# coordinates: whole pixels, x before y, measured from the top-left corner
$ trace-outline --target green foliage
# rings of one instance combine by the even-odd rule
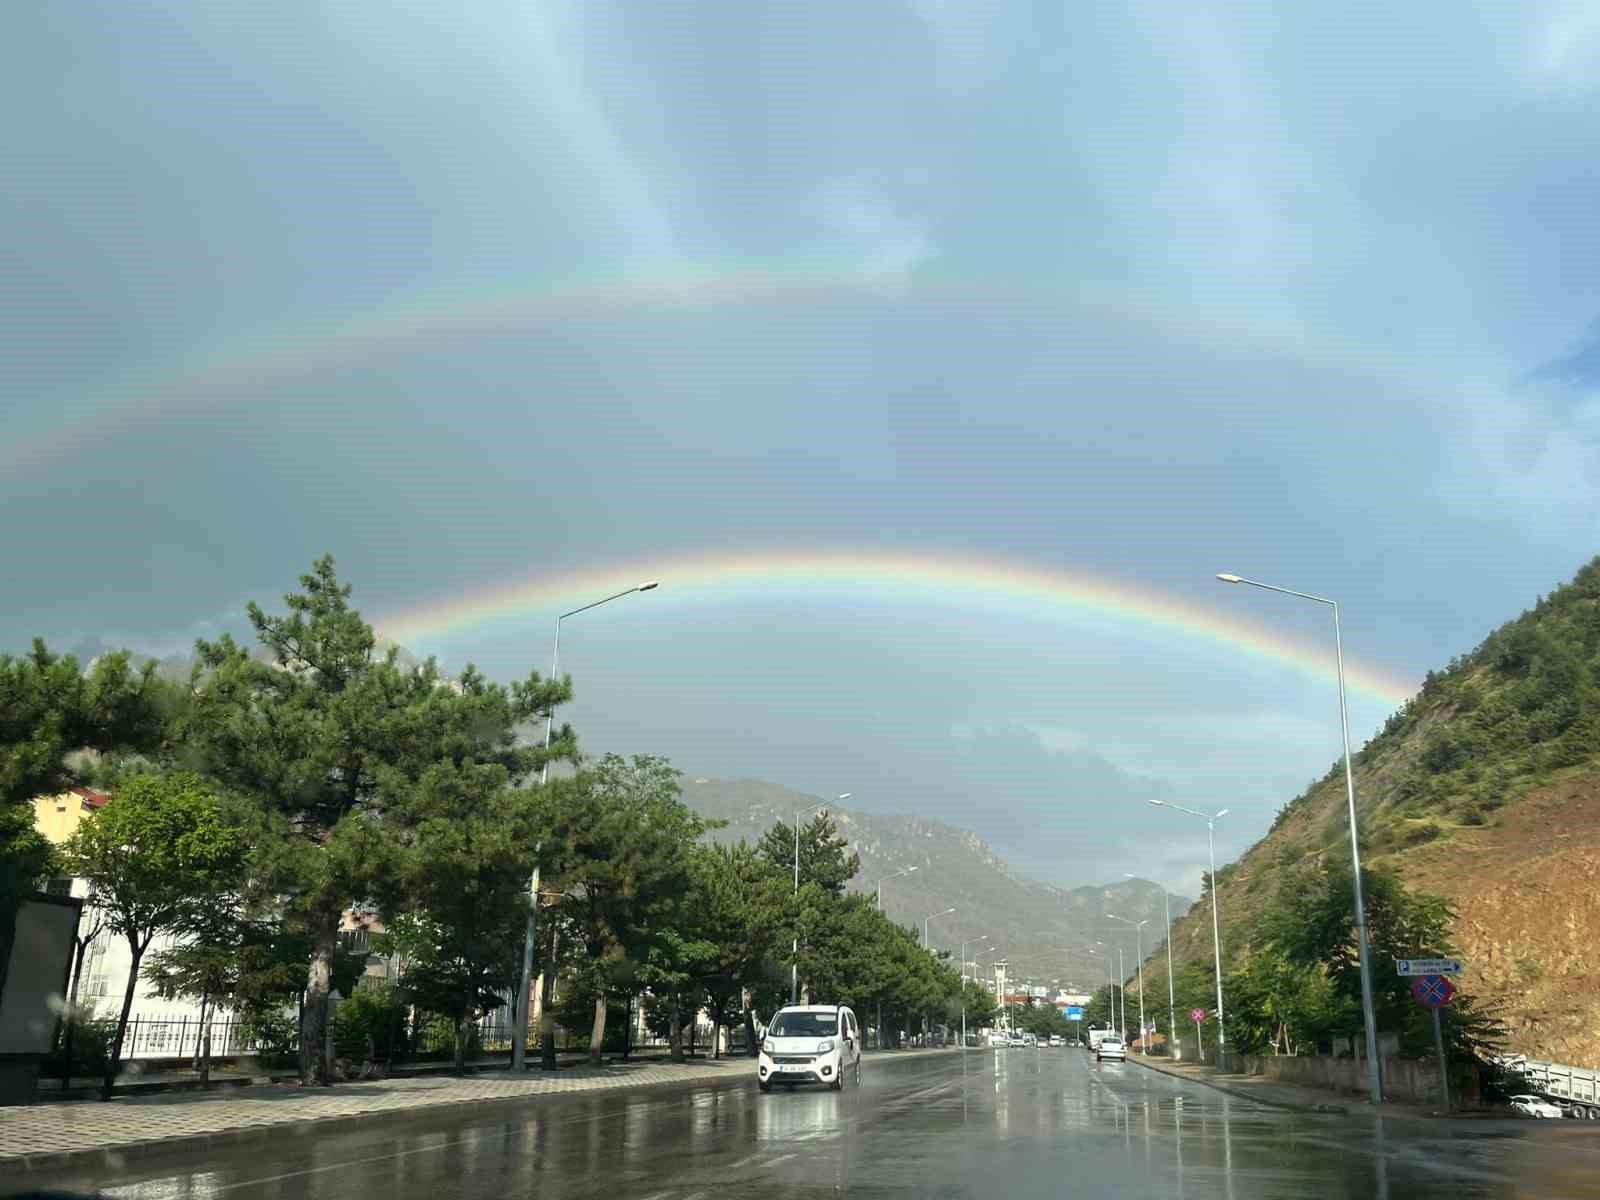
[[[439,782],[438,772],[471,776],[470,788],[482,792],[481,772],[497,768],[504,780],[519,781],[552,756],[570,757],[576,752],[568,729],[546,750],[517,739],[517,728],[569,698],[571,686],[532,675],[508,689],[488,682],[470,664],[457,681],[444,680],[433,660],[408,668],[393,648],[380,654],[373,631],[349,601],[351,589],[339,581],[331,558],[323,557],[301,579],[301,591],[285,597],[286,614],[273,617],[251,603],[248,616],[270,661],[259,661],[230,639],[198,643],[192,702],[183,722],[184,745],[203,771],[255,806],[258,896],[273,898],[286,922],[312,933],[302,1075],[327,1078],[320,1054],[323,1005],[341,912],[375,895],[394,900],[393,880],[407,873],[399,830],[419,824],[416,814],[458,781]]]
[[[157,932],[205,933],[213,930],[216,906],[233,892],[244,870],[248,850],[240,830],[226,819],[221,805],[205,783],[193,773],[146,775],[131,779],[114,800],[85,819],[62,850],[68,871],[88,881],[91,904],[103,914],[108,931],[124,939],[130,950],[131,970],[103,1083],[107,1096],[118,1068],[123,1037],[144,954]]]
[[[91,1009],[81,1011],[72,1025],[69,1057],[65,1026],[51,1053],[39,1062],[41,1076],[47,1078],[102,1078],[109,1064],[112,1045],[117,1031],[117,1020],[110,1018],[98,1018]]]
[[[405,1049],[406,1006],[403,996],[393,984],[385,980],[365,981],[336,1007],[332,1028],[336,1056],[357,1062],[373,1059],[391,1060]]]
[[[153,664],[134,672],[127,652],[103,656],[85,673],[72,657],[54,655],[37,639],[28,655],[0,655],[0,977],[8,960],[12,927],[18,901],[52,869],[52,848],[33,827],[32,798],[60,791],[77,781],[66,762],[68,752],[86,748],[104,750],[155,749],[163,740],[163,684],[155,677]]]
[[[256,1053],[261,1062],[268,1067],[279,1068],[291,1065],[296,1061],[299,1037],[297,1020],[292,1008],[246,1009],[238,1017],[242,1037],[256,1046]]]
[[[1283,898],[1283,908],[1270,924],[1271,951],[1259,952],[1236,978],[1243,990],[1233,1001],[1236,1021],[1253,1021],[1260,1028],[1286,1023],[1308,1040],[1360,1034],[1363,1030],[1359,961],[1353,914],[1353,874],[1342,864],[1306,874]],[[1373,969],[1373,993],[1379,1029],[1400,1033],[1402,1054],[1424,1056],[1432,1046],[1431,1019],[1410,994],[1410,981],[1392,970],[1393,959],[1454,954],[1449,932],[1455,915],[1444,899],[1405,888],[1393,872],[1363,868],[1363,888]],[[1498,1047],[1505,1031],[1494,1014],[1483,1009],[1469,994],[1459,991],[1445,1022],[1455,1055],[1483,1060]]]
[[[827,896],[837,898],[843,895],[846,884],[860,872],[859,856],[848,852],[848,840],[841,835],[829,814],[824,810],[801,827],[799,841],[799,882],[801,887],[812,886]],[[787,873],[793,879],[796,843],[794,826],[780,821],[774,824],[762,837],[755,850],[775,871]]]

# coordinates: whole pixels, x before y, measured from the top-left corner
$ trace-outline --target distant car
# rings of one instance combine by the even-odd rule
[[[1065,1042],[1063,1038],[1059,1035],[1051,1035],[1049,1042],[1050,1047],[1057,1048],[1064,1046]]]
[[[1543,1119],[1561,1119],[1564,1114],[1560,1107],[1534,1094],[1513,1095],[1510,1099],[1510,1107],[1516,1112],[1527,1117]]]
[[[1098,1061],[1104,1061],[1110,1059],[1125,1061],[1126,1055],[1126,1049],[1121,1039],[1113,1037],[1107,1037],[1101,1040],[1096,1051]]]
[[[1014,1032],[1010,1035],[1008,1044],[1012,1047],[1025,1047],[1027,1043],[1025,1035],[1019,1032]]]
[[[839,1091],[850,1076],[860,1085],[863,1038],[854,1014],[847,1006],[823,1006],[789,1006],[777,1011],[762,1038],[758,1059],[758,1087],[765,1093],[774,1084],[820,1083]]]

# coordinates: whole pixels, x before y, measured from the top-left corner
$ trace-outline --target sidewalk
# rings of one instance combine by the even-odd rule
[[[207,1147],[219,1140],[257,1136],[288,1126],[356,1121],[374,1114],[395,1114],[442,1107],[509,1102],[537,1097],[732,1078],[750,1070],[748,1058],[669,1063],[653,1062],[572,1067],[551,1075],[534,1072],[514,1078],[502,1070],[463,1078],[432,1076],[346,1083],[327,1088],[303,1088],[296,1084],[233,1086],[217,1091],[185,1091],[116,1098],[106,1103],[42,1103],[29,1107],[0,1109],[0,1179],[31,1171],[81,1164],[103,1154],[107,1160]]]
[[[208,1091],[187,1090],[115,1097],[111,1102],[49,1102],[46,1094],[32,1107],[0,1108],[0,1181],[26,1173],[164,1153],[203,1150],[219,1142],[265,1136],[272,1130],[359,1122],[376,1114],[395,1115],[463,1105],[514,1103],[546,1096],[747,1078],[754,1083],[752,1060],[744,1056],[717,1060],[693,1059],[675,1065],[662,1057],[600,1066],[566,1065],[555,1075],[532,1070],[520,1078],[509,1075],[502,1060],[485,1063],[478,1074],[459,1078],[435,1070],[409,1077],[343,1083],[327,1088],[304,1088],[295,1083],[239,1085]],[[881,1052],[884,1060],[943,1054],[943,1050]]]
[[[1376,1111],[1364,1098],[1268,1079],[1262,1076],[1225,1072],[1203,1063],[1171,1062],[1163,1058],[1147,1058],[1131,1053],[1126,1060],[1159,1073],[1212,1087],[1220,1091],[1264,1105],[1293,1111],[1335,1114],[1372,1113]],[[1448,1116],[1419,1105],[1388,1103],[1383,1106],[1383,1115],[1428,1118]]]

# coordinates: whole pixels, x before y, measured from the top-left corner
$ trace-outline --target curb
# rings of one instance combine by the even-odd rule
[[[1303,1104],[1269,1099],[1245,1089],[1230,1086],[1202,1076],[1192,1076],[1167,1070],[1146,1061],[1140,1061],[1138,1056],[1129,1056],[1128,1061],[1135,1062],[1142,1067],[1167,1077],[1201,1084],[1221,1092],[1265,1106],[1287,1111],[1328,1115],[1348,1115],[1349,1109],[1346,1105],[1331,1103]]]
[[[391,1123],[430,1119],[447,1110],[513,1108],[534,1102],[622,1090],[660,1089],[699,1086],[719,1082],[714,1074],[690,1079],[663,1080],[647,1083],[619,1080],[613,1086],[566,1093],[546,1092],[510,1097],[503,1096],[461,1099],[397,1110],[389,1109],[290,1120],[269,1125],[249,1125],[207,1133],[150,1139],[113,1145],[44,1152],[0,1159],[0,1182],[33,1173],[100,1166],[114,1171],[131,1159],[148,1159],[170,1154],[180,1154],[279,1136],[306,1136],[355,1126],[378,1117]]]

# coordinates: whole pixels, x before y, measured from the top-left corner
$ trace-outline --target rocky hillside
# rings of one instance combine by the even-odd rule
[[[961,940],[992,934],[1010,961],[1013,979],[1093,988],[1103,981],[1103,967],[1061,950],[1101,939],[1115,946],[1115,934],[1106,932],[1108,911],[1137,920],[1152,918],[1145,932],[1147,945],[1162,939],[1163,897],[1159,886],[1141,879],[1063,890],[1018,876],[974,833],[920,817],[863,813],[848,809],[829,810],[863,866],[852,887],[866,891],[879,879],[914,865],[918,870],[889,881],[883,889],[884,909],[894,920],[919,927],[926,914],[954,906],[958,912],[930,923],[931,944],[958,952]],[[729,822],[714,835],[718,840],[755,842],[776,820],[792,825],[795,812],[821,803],[821,799],[763,781],[685,778],[684,801],[701,814]],[[1192,902],[1173,897],[1174,918]],[[1126,962],[1134,963],[1134,942],[1126,940]]]
[[[1462,980],[1480,999],[1503,1005],[1514,1051],[1573,1064],[1600,1068],[1600,992],[1594,988],[1596,955],[1586,936],[1600,925],[1600,563],[1597,558],[1566,585],[1425,680],[1421,690],[1355,758],[1355,774],[1364,863],[1394,869],[1407,884],[1448,898],[1458,911],[1454,941],[1468,968]],[[1262,914],[1298,869],[1327,855],[1349,860],[1343,769],[1336,763],[1326,777],[1284,807],[1269,833],[1236,863],[1218,871],[1225,954],[1234,959],[1249,952]],[[1174,927],[1175,958],[1209,958],[1212,949],[1208,905]]]

